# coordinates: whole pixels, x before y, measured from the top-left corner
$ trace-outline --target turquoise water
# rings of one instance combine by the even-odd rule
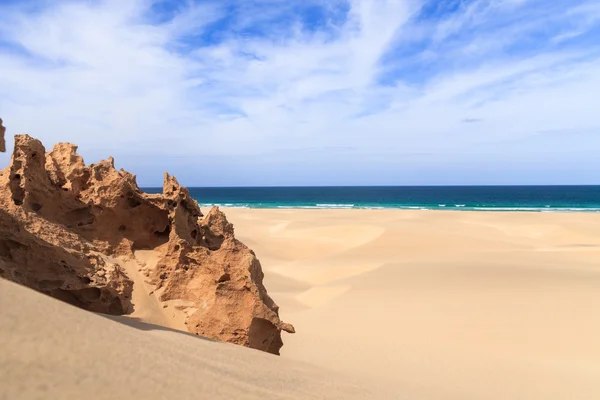
[[[600,212],[600,186],[411,186],[400,187],[263,187],[207,188],[193,187],[189,188],[191,195],[203,206],[219,205],[229,207],[260,208],[353,209],[416,209],[449,210],[505,211],[574,212]],[[160,193],[162,188],[144,188],[147,193]]]

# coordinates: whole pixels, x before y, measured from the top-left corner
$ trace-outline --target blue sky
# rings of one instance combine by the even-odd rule
[[[118,166],[137,174],[140,186],[161,185],[163,170],[176,175],[182,183],[190,186],[444,184],[600,184],[600,3],[596,0],[294,0],[102,1],[0,0],[0,113],[10,134],[28,133],[41,139],[48,148],[58,141],[76,142],[87,163],[114,155]],[[0,160],[5,165],[10,155],[3,154]]]

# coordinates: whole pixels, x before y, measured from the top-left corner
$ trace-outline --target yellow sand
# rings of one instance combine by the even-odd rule
[[[350,379],[317,367],[238,346],[210,341],[193,335],[149,324],[130,318],[102,316],[78,309],[0,278],[0,400],[31,399],[111,399],[320,399],[333,398],[346,399],[379,398],[375,394],[360,387]]]
[[[156,260],[151,252],[136,253],[139,262],[125,266],[136,279],[133,315],[126,317],[110,318],[88,313],[0,279],[0,399],[60,398],[65,399],[113,399],[118,398],[177,399],[307,399],[593,399],[600,398],[600,214],[501,213],[359,210],[263,210],[226,209],[229,220],[235,224],[237,236],[255,250],[264,267],[266,287],[280,306],[283,319],[296,325],[296,335],[285,335],[281,358],[236,346],[209,341],[153,324],[181,327],[181,316],[159,304],[140,279]]]
[[[263,210],[227,209],[226,213],[235,226],[238,237],[250,243],[264,266],[266,286],[280,306],[283,319],[296,325],[297,334],[284,336],[283,358],[304,361],[361,378],[402,398],[419,399],[585,399],[600,398],[600,214],[504,213],[365,210]]]

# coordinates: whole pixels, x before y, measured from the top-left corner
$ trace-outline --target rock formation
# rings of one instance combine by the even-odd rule
[[[5,135],[6,129],[3,125],[3,122],[1,118],[0,119],[0,152],[4,152],[6,151],[5,140]]]
[[[35,221],[29,226],[25,226],[18,218],[24,214],[17,213],[15,217],[0,208],[0,277],[11,280],[88,310],[110,314],[123,314],[128,310],[132,287],[132,283],[117,264],[107,262],[106,257],[80,241],[76,236],[55,227]],[[50,235],[63,235],[61,239],[52,244]],[[38,231],[39,235],[31,232]]]
[[[197,203],[175,178],[165,174],[163,194],[146,194],[138,187],[135,176],[123,170],[115,170],[113,158],[86,166],[73,144],[59,143],[48,153],[39,141],[26,135],[16,135],[11,165],[0,172],[0,276],[20,283],[88,310],[118,315],[129,313],[133,284],[118,260],[133,258],[135,250],[155,250],[159,255],[157,266],[146,271],[147,283],[152,285],[160,302],[179,301],[179,308],[185,311],[185,325],[190,332],[210,338],[242,345],[277,354],[282,345],[281,331],[294,332],[293,327],[279,320],[278,307],[268,295],[263,283],[262,268],[254,253],[234,237],[234,228],[218,208],[213,208],[204,218]]]

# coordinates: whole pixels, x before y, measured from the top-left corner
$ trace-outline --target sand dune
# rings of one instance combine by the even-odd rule
[[[83,311],[11,283],[0,280],[0,354],[0,399],[69,398],[107,399],[111,398],[308,399],[589,399],[600,398],[600,214],[503,213],[339,210],[259,210],[231,209],[226,211],[240,239],[252,246],[264,266],[266,288],[281,307],[281,316],[296,325],[296,335],[285,335],[281,358],[238,346],[208,341],[171,328],[181,328],[174,304],[159,305],[141,279],[136,279],[133,314],[113,319]],[[136,252],[137,259],[125,265],[132,276],[142,275],[154,262],[153,252]]]
[[[313,366],[235,345],[214,342],[185,333],[123,317],[106,317],[81,310],[0,278],[0,351],[2,358],[0,365],[0,399],[240,399],[315,399],[378,398],[373,393],[360,387],[349,378]]]
[[[298,333],[286,339],[281,357],[309,362],[365,379],[400,398],[445,399],[575,399],[599,398],[600,392],[600,214],[505,213],[355,210],[257,210],[231,209],[226,211],[241,240],[251,239],[265,270],[267,286],[281,307],[282,318],[294,322]],[[272,272],[309,286],[280,285]],[[337,242],[347,234],[350,241]]]

